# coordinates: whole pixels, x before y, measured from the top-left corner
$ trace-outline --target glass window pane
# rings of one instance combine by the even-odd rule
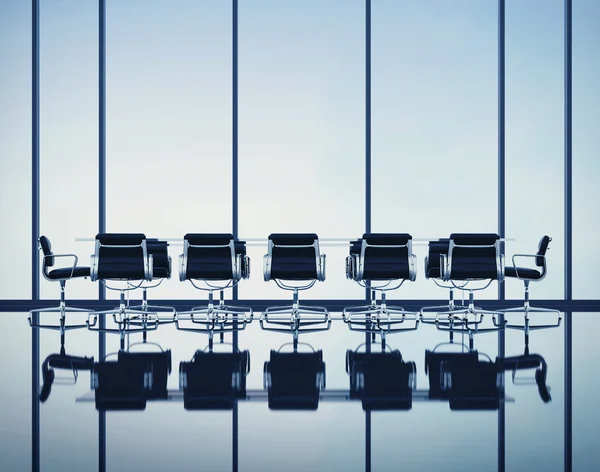
[[[600,369],[600,349],[595,331],[600,313],[573,313],[573,347],[572,398],[573,470],[579,472],[595,470],[600,462],[600,453],[597,440],[600,435],[600,412],[597,395],[600,390],[600,379],[597,374]]]
[[[0,233],[0,245],[3,249],[2,254],[2,263],[8,270],[4,270],[0,276],[0,298],[7,299],[31,298],[31,155],[32,151],[31,130],[31,2],[14,0],[0,2],[0,62],[3,66],[0,81],[0,178],[0,224],[3,229]]]
[[[516,240],[506,243],[506,266],[512,265],[512,254],[535,254],[542,235],[549,235],[552,239],[547,256],[547,275],[542,282],[531,286],[531,298],[562,298],[564,287],[563,186],[564,150],[563,144],[564,86],[564,2],[560,0],[508,0],[506,6],[506,234]],[[506,282],[506,298],[523,298],[523,284],[513,279]],[[531,267],[532,259],[514,259],[517,267]]]
[[[365,117],[364,82],[364,1],[314,0],[299,2],[283,2],[275,0],[240,2],[239,9],[239,219],[240,237],[266,239],[270,233],[281,232],[317,233],[321,239],[330,238],[352,239],[364,233],[364,121]],[[324,246],[321,251],[327,254],[327,281],[302,294],[301,298],[363,297],[364,291],[345,279],[344,269],[348,246]],[[262,258],[266,251],[266,243],[251,251],[255,277],[240,286],[240,298],[289,298],[289,294],[261,280]]]
[[[600,3],[593,0],[579,0],[573,3],[573,110],[573,127],[572,131],[573,145],[573,292],[574,298],[595,299],[600,298],[600,292],[597,281],[600,276],[600,269],[598,263],[600,259],[600,246],[595,242],[600,230],[600,222],[597,216],[600,212],[600,190],[598,186],[598,175],[600,175],[600,162],[597,155],[598,145],[598,122],[600,118],[600,91],[598,84],[600,77],[600,30],[598,26],[600,19]]]
[[[231,205],[232,140],[231,135],[232,83],[231,2],[183,0],[153,2],[151,9],[145,0],[126,1],[110,0],[107,4],[107,229],[111,232],[143,232],[148,237],[182,239],[187,232],[231,232]],[[153,291],[155,298],[196,298],[198,293],[188,284],[181,284],[174,278]],[[176,274],[178,254],[182,251],[181,242],[171,243],[170,252]]]
[[[372,229],[376,232],[409,232],[415,238],[435,239],[448,236],[454,232],[497,232],[497,0],[464,0],[452,1],[429,0],[425,1],[372,2]],[[444,298],[444,294],[423,276],[423,260],[427,253],[427,243],[414,244],[414,252],[418,259],[418,274],[416,283],[405,284],[397,295],[403,298]],[[497,288],[493,283],[480,297],[497,298]]]
[[[40,2],[40,234],[49,237],[55,254],[77,254],[79,266],[89,266],[91,250],[88,245],[76,242],[76,238],[93,237],[98,229],[98,6],[95,0],[69,0],[61,2],[51,1]],[[97,298],[98,288],[88,280],[78,279],[66,283],[66,298]],[[60,295],[58,283],[48,281],[41,276],[40,298],[58,299]],[[74,259],[70,257],[56,259],[56,267],[72,267]]]

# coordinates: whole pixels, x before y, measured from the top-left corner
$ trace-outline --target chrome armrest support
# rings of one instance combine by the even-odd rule
[[[317,277],[319,281],[325,281],[326,277],[326,254],[321,254],[320,257],[319,265],[317,269]]]
[[[269,254],[265,254],[263,257],[263,272],[264,280],[267,282],[271,280],[271,258]]]
[[[145,274],[145,278],[144,276],[145,281],[151,281],[153,277],[153,257],[150,253],[147,256],[147,262]]]
[[[71,268],[71,273],[68,278],[69,279],[73,277],[73,275],[74,271],[77,266],[78,262],[78,257],[74,254],[54,254],[52,255],[44,256],[44,261],[48,258],[59,258],[72,257],[73,259],[73,264]]]
[[[409,280],[411,281],[415,281],[417,276],[417,271],[416,256],[415,254],[411,254],[409,258]]]
[[[542,280],[546,275],[546,255],[530,254],[514,254],[512,257],[512,264],[518,279],[523,280],[532,280],[528,278],[523,277],[518,274],[518,268],[516,264],[516,258],[534,258],[534,259],[538,258],[543,258],[544,262],[542,268],[542,274],[540,278],[535,280]]]
[[[97,281],[98,279],[98,268],[97,259],[94,253],[90,257],[90,277],[92,281]]]
[[[179,257],[179,280],[183,282],[184,281],[186,280],[186,259],[185,254],[180,254]]]

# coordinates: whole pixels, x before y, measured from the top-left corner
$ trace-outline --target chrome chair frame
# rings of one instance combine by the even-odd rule
[[[140,288],[144,282],[148,282],[152,281],[153,268],[153,260],[152,255],[148,254],[146,246],[146,239],[142,240],[140,244],[129,245],[117,244],[113,245],[103,244],[96,238],[95,245],[95,253],[90,256],[91,260],[91,281],[100,281],[108,290],[120,291],[119,306],[114,309],[96,312],[96,315],[112,315],[113,321],[117,326],[117,328],[99,328],[92,329],[92,325],[87,326],[90,330],[109,333],[119,334],[121,339],[121,348],[124,348],[125,339],[125,335],[139,333],[144,333],[158,329],[159,322],[158,313],[144,310],[135,309],[128,307],[125,297],[125,293]],[[101,247],[108,247],[122,249],[131,249],[141,247],[143,260],[144,274],[142,280],[137,284],[131,284],[129,278],[113,278],[107,279],[99,278],[98,274],[99,268],[99,255]],[[107,280],[121,281],[127,283],[128,286],[119,288],[108,286]]]
[[[288,305],[267,307],[261,314],[259,322],[262,330],[275,332],[290,333],[294,336],[294,346],[297,347],[299,334],[329,330],[331,325],[331,317],[327,308],[323,307],[303,305],[298,302],[298,291],[310,289],[318,281],[324,281],[326,277],[326,254],[320,254],[318,236],[311,245],[302,244],[278,245],[269,238],[268,252],[263,258],[263,275],[266,282],[273,280],[279,288],[293,292],[293,300],[292,305]],[[296,248],[304,248],[313,247],[315,251],[316,267],[316,278],[303,285],[287,285],[279,279],[271,277],[272,254],[275,247]]]
[[[177,312],[175,316],[175,322],[178,330],[204,333],[209,335],[209,342],[211,346],[214,334],[219,334],[222,342],[224,333],[244,330],[253,319],[253,311],[251,307],[233,306],[224,304],[224,290],[238,285],[241,279],[247,279],[250,275],[250,261],[249,257],[236,252],[236,241],[232,238],[227,245],[219,244],[192,244],[184,238],[184,252],[179,257],[179,279],[184,283],[187,279],[196,289],[208,292],[208,304],[192,307],[191,310]],[[190,248],[200,248],[204,249],[229,247],[231,251],[232,269],[232,278],[223,284],[216,285],[206,280],[198,279],[204,283],[205,287],[197,285],[192,278],[188,278],[187,271],[188,252]],[[219,290],[220,294],[218,305],[214,301],[214,290]],[[190,321],[194,325],[200,325],[200,327],[191,327],[183,325],[182,321]]]
[[[78,263],[78,256],[70,253],[66,254],[53,254],[49,255],[44,255],[42,265],[42,273],[45,279],[52,282],[59,281],[61,290],[59,306],[30,310],[28,320],[30,327],[34,328],[58,330],[63,338],[66,330],[79,329],[87,328],[89,326],[95,326],[97,319],[93,310],[74,307],[70,307],[66,305],[65,292],[66,281],[72,279]],[[69,277],[62,279],[51,279],[48,275],[48,268],[47,261],[53,258],[69,258],[73,258],[73,263]],[[33,323],[32,316],[33,312],[42,313],[60,313],[60,320],[58,325]],[[75,313],[86,313],[88,316],[86,322],[82,324],[66,325],[66,313],[70,312]],[[38,248],[43,251],[40,237],[38,240]],[[92,322],[90,322],[90,316],[94,316]]]
[[[469,295],[468,305],[464,308],[460,308],[443,312],[443,314],[448,316],[448,321],[443,321],[438,319],[435,323],[438,330],[462,333],[468,334],[469,340],[469,349],[473,349],[474,340],[473,338],[475,334],[491,332],[496,332],[505,327],[494,325],[494,327],[485,328],[479,327],[483,322],[485,314],[493,316],[503,314],[500,311],[486,310],[476,307],[474,301],[474,292],[486,289],[490,286],[494,279],[490,279],[485,282],[483,286],[477,287],[470,286],[467,284],[476,281],[485,281],[486,279],[479,278],[457,279],[452,279],[452,260],[454,248],[495,248],[496,274],[496,280],[501,283],[504,277],[504,255],[500,253],[499,241],[497,240],[493,245],[477,244],[456,244],[451,237],[447,255],[441,254],[442,264],[442,280],[445,282],[450,282],[453,287],[460,290],[468,291]],[[457,285],[456,280],[461,280],[468,283]]]
[[[385,334],[416,330],[419,324],[418,313],[406,311],[402,306],[387,305],[386,292],[400,288],[406,280],[416,281],[416,257],[412,252],[412,240],[408,239],[407,244],[368,244],[365,235],[360,240],[350,243],[351,245],[360,242],[361,246],[360,254],[350,254],[346,259],[346,277],[355,281],[362,287],[369,289],[371,294],[371,299],[368,305],[345,307],[342,312],[342,319],[348,326],[350,330],[382,335],[382,341],[385,346]],[[373,283],[363,279],[365,260],[365,255],[367,247],[390,248],[406,248],[408,253],[409,279],[393,279],[384,281],[379,285],[373,285]],[[414,325],[400,328],[396,327],[406,321],[414,321]],[[377,291],[381,292],[381,299],[378,305],[376,295]]]

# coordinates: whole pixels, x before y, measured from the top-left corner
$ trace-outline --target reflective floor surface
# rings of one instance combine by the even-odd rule
[[[534,369],[518,371],[514,381],[510,370],[504,376],[506,400],[497,411],[451,411],[448,401],[428,400],[429,379],[425,372],[425,351],[448,339],[448,334],[423,325],[418,331],[391,336],[388,345],[401,351],[404,359],[416,362],[416,389],[410,411],[364,411],[359,400],[348,399],[349,379],[345,366],[347,349],[355,349],[366,339],[363,333],[350,332],[343,323],[334,323],[328,332],[305,335],[303,340],[322,351],[326,369],[326,386],[316,411],[270,411],[263,385],[263,366],[271,350],[290,340],[284,334],[263,332],[255,322],[239,335],[239,348],[250,351],[250,372],[247,377],[248,399],[237,401],[232,411],[185,411],[179,390],[179,362],[190,360],[196,350],[205,348],[207,336],[177,331],[173,325],[161,326],[159,330],[148,334],[148,340],[172,351],[173,370],[167,382],[173,398],[148,402],[144,411],[111,411],[101,414],[95,408],[89,372],[81,371],[75,384],[71,372],[58,370],[48,400],[39,404],[40,471],[96,471],[104,459],[107,471],[197,471],[294,471],[316,470],[371,471],[424,470],[457,471],[496,471],[504,460],[505,471],[564,471],[565,430],[565,402],[564,323],[561,327],[531,332],[530,351],[545,358],[551,402],[543,402],[534,379]],[[0,348],[0,371],[2,382],[0,393],[0,469],[8,471],[32,470],[32,388],[31,330],[25,313],[2,314],[4,336]],[[600,348],[596,333],[598,313],[573,313],[572,405],[573,461],[574,471],[596,471],[600,456],[597,440],[600,435],[600,415],[595,394],[599,391]],[[98,357],[98,335],[84,330],[67,331],[65,347],[69,354]],[[60,350],[60,337],[57,331],[41,330],[39,368],[47,356]],[[498,353],[498,333],[476,335],[474,348],[494,359]],[[525,346],[522,331],[505,330],[505,356],[521,355]],[[119,347],[118,336],[107,335],[107,353],[116,352]],[[98,422],[103,414],[106,419],[104,436]],[[154,348],[137,345],[130,350]]]

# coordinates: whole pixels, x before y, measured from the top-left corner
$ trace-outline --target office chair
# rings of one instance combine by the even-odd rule
[[[346,370],[350,378],[350,398],[361,399],[363,411],[388,410],[410,410],[412,406],[412,392],[416,387],[416,367],[414,362],[405,362],[399,350],[376,352],[361,352],[348,350],[346,354]]]
[[[368,305],[343,308],[342,317],[351,330],[382,334],[418,329],[418,313],[405,311],[401,306],[389,306],[386,301],[386,293],[401,287],[406,280],[415,281],[416,275],[415,256],[412,252],[412,236],[408,234],[391,234],[365,233],[361,239],[350,243],[350,254],[347,258],[346,267],[347,278],[355,280],[358,284],[370,290],[372,299]],[[407,320],[414,321],[414,325],[404,328],[403,323]],[[381,301],[377,305],[376,296],[377,291],[381,293]]]
[[[546,261],[546,253],[549,248],[549,244],[552,240],[549,236],[545,235],[540,240],[537,253],[533,254],[516,254],[512,256],[512,266],[505,267],[505,276],[522,280],[524,284],[524,302],[522,307],[517,307],[504,310],[505,315],[511,313],[524,313],[524,320],[523,324],[516,324],[505,321],[505,327],[510,329],[523,330],[525,339],[526,346],[528,344],[529,336],[531,330],[535,330],[559,327],[562,319],[560,311],[556,310],[531,306],[529,296],[529,282],[538,282],[545,278],[547,270]],[[557,321],[552,324],[531,325],[529,317],[530,313],[554,313],[557,317]],[[517,267],[517,258],[528,259],[533,259],[534,267]],[[494,322],[496,325],[496,320],[494,317]]]
[[[226,332],[243,330],[253,320],[253,310],[248,307],[231,306],[224,303],[224,290],[236,286],[241,280],[250,276],[250,261],[247,255],[244,241],[235,241],[232,234],[210,233],[192,233],[184,235],[184,251],[180,258],[179,277],[181,281],[189,281],[196,289],[208,291],[208,305],[194,307],[188,311],[177,312],[176,321],[177,329],[188,331],[207,333],[212,344],[213,333],[220,333],[221,337]],[[220,302],[215,305],[213,293],[216,289],[220,291]],[[203,283],[200,287],[197,282]]]
[[[152,238],[146,238],[146,247],[148,255],[152,257],[152,284],[142,284],[138,287],[142,289],[142,301],[140,305],[129,305],[128,308],[148,312],[151,310],[156,310],[158,323],[171,323],[175,322],[175,308],[157,305],[148,304],[147,291],[148,289],[160,286],[165,279],[170,279],[172,266],[171,258],[168,254],[168,242]],[[163,310],[171,311],[172,315],[165,318],[159,316],[158,311],[165,311]],[[138,288],[135,284],[129,283],[130,287]]]
[[[476,307],[474,303],[474,292],[488,287],[493,280],[503,282],[504,268],[504,257],[500,254],[498,234],[484,233],[455,233],[450,236],[450,242],[447,256],[441,253],[442,263],[442,281],[451,283],[456,289],[468,291],[469,295],[468,307],[445,311],[450,321],[435,323],[438,330],[468,333],[469,339],[469,348],[473,349],[473,335],[503,329],[502,325],[489,328],[480,328],[484,315],[498,315],[502,312],[486,310]],[[472,286],[474,281],[481,281],[484,285],[476,287]]]
[[[292,333],[294,340],[294,348],[297,348],[297,340],[300,333],[328,330],[331,324],[331,316],[325,307],[305,306],[298,303],[298,291],[310,289],[317,281],[324,281],[326,276],[325,269],[325,255],[319,254],[319,242],[317,234],[274,234],[269,235],[268,252],[264,257],[264,281],[274,280],[278,287],[293,292],[293,304],[288,306],[267,307],[260,317],[260,324],[262,329],[271,331]]]
[[[147,251],[145,235],[136,233],[103,233],[96,235],[95,254],[91,256],[91,278],[93,282],[97,280],[105,285],[107,289],[120,291],[120,304],[116,309],[103,311],[97,314],[112,315],[117,328],[100,328],[96,330],[111,333],[118,333],[121,338],[121,350],[124,350],[125,335],[129,334],[156,330],[159,322],[157,313],[126,307],[125,292],[140,288],[144,282],[152,282],[153,266],[153,257]],[[109,286],[107,281],[122,281],[128,285],[118,288]]]
[[[444,382],[442,367],[443,363],[450,363],[455,360],[465,363],[469,362],[474,363],[478,361],[479,355],[477,351],[472,349],[470,351],[464,344],[451,341],[437,344],[432,350],[425,350],[425,374],[428,375],[429,383],[429,393],[428,395],[430,399],[448,399],[450,386]],[[462,351],[437,351],[440,346],[454,346],[461,347]]]
[[[270,350],[270,360],[265,362],[263,373],[264,386],[268,392],[268,408],[274,410],[317,410],[321,389],[325,389],[325,364],[322,359],[322,351],[302,352],[295,350],[291,352],[285,352]]]
[[[133,366],[136,372],[140,370],[148,370],[152,373],[151,381],[144,390],[145,399],[168,399],[168,394],[167,385],[168,381],[168,377],[172,369],[172,360],[171,349],[163,350],[161,346],[156,343],[141,342],[131,344],[127,350],[120,349],[117,354],[117,359],[120,363]],[[158,347],[159,351],[131,351],[132,347],[138,345],[148,346],[150,343]]]
[[[447,284],[442,284],[442,271],[441,267],[443,262],[442,255],[447,257],[450,243],[450,239],[446,238],[441,238],[434,241],[429,241],[428,246],[428,254],[425,258],[424,263],[424,270],[425,278],[433,280],[436,285],[449,290],[449,300],[447,305],[431,306],[422,307],[420,311],[420,321],[424,323],[434,324],[439,323],[445,322],[440,319],[440,315],[448,314],[458,308],[466,308],[464,305],[455,303],[454,293],[455,287],[451,283]],[[427,317],[428,312],[435,315],[432,317]]]
[[[180,362],[180,388],[183,392],[185,410],[224,409],[229,410],[233,409],[235,401],[246,397],[246,377],[250,370],[250,356],[249,351],[224,352],[216,352],[212,350],[206,351],[197,350],[190,362]]]
[[[59,282],[61,291],[59,306],[40,309],[30,310],[28,320],[30,326],[34,328],[39,328],[59,330],[63,338],[66,330],[86,328],[89,323],[66,325],[66,313],[70,312],[77,313],[84,313],[88,314],[88,318],[95,313],[91,310],[67,306],[65,299],[65,289],[66,281],[77,278],[85,278],[90,277],[90,267],[78,266],[78,257],[74,254],[55,254],[52,250],[50,239],[43,235],[38,239],[39,247],[43,254],[42,267],[42,273],[45,279],[54,282]],[[59,313],[60,317],[59,324],[49,324],[33,323],[31,316],[33,312],[44,313]],[[73,262],[71,266],[55,268],[56,259],[71,258]],[[91,325],[95,325],[96,317]]]

